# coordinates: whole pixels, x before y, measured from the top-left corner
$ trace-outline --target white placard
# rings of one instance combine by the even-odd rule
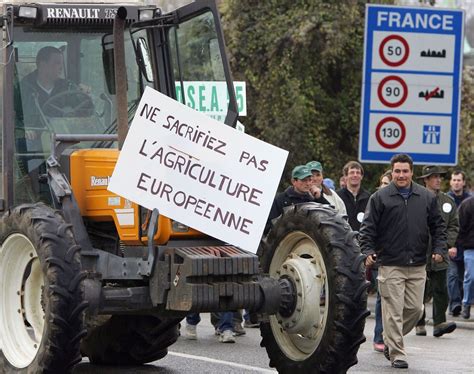
[[[149,209],[159,208],[160,213],[209,235],[252,252],[257,250],[286,160],[288,152],[224,125],[148,87],[143,95],[107,189]]]

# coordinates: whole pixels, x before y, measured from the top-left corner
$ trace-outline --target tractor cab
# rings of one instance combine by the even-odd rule
[[[0,67],[3,83],[2,120],[3,126],[0,135],[3,139],[3,180],[0,196],[3,208],[22,203],[42,201],[51,203],[50,189],[46,182],[46,161],[51,153],[51,134],[88,135],[117,134],[117,90],[115,86],[114,49],[112,26],[118,8],[118,4],[34,3],[3,4],[4,39],[6,44],[0,51],[2,62]],[[200,2],[163,16],[160,9],[136,3],[127,3],[123,6],[126,10],[124,41],[126,71],[121,79],[125,80],[128,120],[130,124],[145,86],[153,86],[169,96],[185,102],[184,81],[210,81],[231,82],[225,55],[220,24],[215,22],[216,10],[212,3]],[[117,148],[117,141],[78,141],[71,149]],[[233,90],[228,93],[231,116],[227,118],[230,125],[237,118],[234,95]],[[229,108],[221,108],[225,118]],[[195,102],[187,102],[192,107]]]

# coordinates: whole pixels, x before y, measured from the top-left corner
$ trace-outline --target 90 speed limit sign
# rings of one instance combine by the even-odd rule
[[[395,117],[385,117],[377,124],[376,129],[376,138],[378,143],[383,147],[387,149],[394,149],[400,146],[404,142],[406,135],[406,130],[405,126],[401,120]]]
[[[406,101],[408,94],[408,87],[406,83],[403,79],[398,76],[392,75],[386,77],[380,82],[377,90],[377,94],[379,99],[382,104],[388,107],[392,108],[397,107],[401,105]]]
[[[379,54],[382,61],[387,65],[392,67],[396,67],[401,65],[405,63],[409,56],[410,51],[409,46],[406,40],[402,36],[398,35],[390,35],[383,39],[379,47]]]

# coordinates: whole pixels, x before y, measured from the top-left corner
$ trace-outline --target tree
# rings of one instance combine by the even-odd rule
[[[345,161],[356,158],[358,141],[362,71],[365,1],[340,2],[316,1],[271,1],[261,2],[228,0],[222,4],[223,17],[233,70],[237,78],[247,81],[247,99],[250,104],[245,123],[249,133],[290,151],[284,181],[288,181],[290,169],[294,166],[315,159],[323,163],[326,175],[338,179]]]
[[[346,162],[357,158],[360,114],[365,10],[366,0],[336,1],[316,0],[310,1],[297,0],[277,1],[225,0],[220,4],[234,78],[247,81],[248,116],[243,120],[248,133],[290,151],[289,157],[282,181],[283,186],[289,180],[291,167],[314,159],[322,162],[326,176],[338,181],[342,167]],[[374,188],[387,165],[365,165],[368,186]],[[463,122],[472,130],[472,106],[470,114],[467,106],[474,94],[472,88],[468,88],[470,100],[463,100]],[[472,158],[473,150],[470,146],[470,151],[460,157],[461,164]],[[393,0],[385,0],[376,3],[393,4]]]

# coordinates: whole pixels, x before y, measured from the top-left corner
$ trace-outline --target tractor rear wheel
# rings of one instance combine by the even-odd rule
[[[82,354],[89,357],[90,361],[95,364],[110,365],[138,365],[158,360],[167,355],[167,347],[175,343],[179,335],[178,325],[180,321],[179,319],[161,319],[154,315],[114,315],[104,323],[90,330],[89,334],[83,341],[81,346]]]
[[[81,359],[79,348],[81,338],[86,334],[83,323],[84,311],[88,305],[83,301],[82,281],[85,276],[81,273],[80,248],[75,242],[71,228],[59,213],[43,204],[18,206],[4,214],[0,222],[0,373],[68,373]]]
[[[295,298],[287,297],[285,306],[275,315],[270,316],[268,321],[261,323],[262,346],[266,348],[270,361],[270,366],[275,367],[279,373],[344,373],[353,365],[357,363],[357,354],[360,344],[366,340],[363,334],[367,314],[367,285],[364,272],[364,258],[355,240],[355,234],[341,216],[330,207],[314,203],[289,207],[274,223],[273,227],[259,249],[260,263],[264,272],[275,278],[285,278],[291,282]]]

